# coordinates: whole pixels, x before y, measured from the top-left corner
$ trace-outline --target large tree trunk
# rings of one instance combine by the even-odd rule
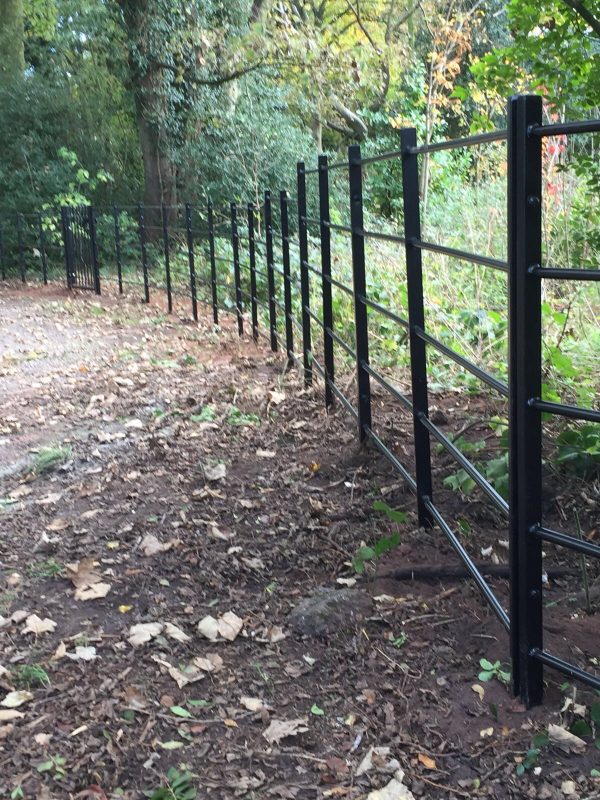
[[[166,117],[163,66],[159,63],[148,42],[153,40],[147,33],[157,15],[147,0],[119,0],[122,11],[129,52],[130,76],[130,86],[133,92],[144,172],[144,202],[148,207],[157,207],[164,203],[168,205],[177,203],[176,186],[176,170],[169,152],[168,131],[166,125]],[[155,208],[149,208],[145,218],[149,225],[148,238],[159,238],[160,232],[156,229],[160,224],[160,211]]]
[[[23,0],[2,0],[0,7],[0,83],[6,84],[22,78],[25,69],[24,52],[24,33]]]

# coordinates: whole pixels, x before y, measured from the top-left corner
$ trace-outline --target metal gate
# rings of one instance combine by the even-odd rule
[[[91,206],[78,206],[74,207],[65,207],[61,209],[67,278],[67,284],[70,289],[80,289],[93,291],[97,294],[101,293],[94,211]]]

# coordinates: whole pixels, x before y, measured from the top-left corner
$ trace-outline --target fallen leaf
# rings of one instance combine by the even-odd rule
[[[278,405],[282,403],[285,399],[285,393],[275,390],[270,390],[267,394],[268,401],[274,405]]]
[[[271,450],[265,450],[258,448],[256,452],[257,457],[264,458],[275,458],[276,454],[276,452]]]
[[[173,539],[165,543],[161,543],[157,537],[153,534],[146,534],[142,540],[140,546],[145,556],[149,557],[159,553],[168,551],[179,543],[179,540]]]
[[[83,647],[85,646],[76,646],[74,653],[66,653],[65,655],[72,660],[91,661],[97,659],[96,648],[92,646]]]
[[[219,463],[215,465],[204,465],[204,474],[207,481],[211,482],[215,482],[223,479],[226,475],[226,467],[224,463]]]
[[[124,700],[127,707],[134,710],[142,710],[147,706],[147,702],[142,691],[138,686],[130,685],[124,690],[123,695]]]
[[[191,664],[181,669],[175,667],[165,660],[153,654],[152,659],[167,669],[169,675],[177,684],[180,689],[188,684],[196,682],[204,678],[204,673],[196,666]]]
[[[237,728],[239,727],[236,721],[230,718],[227,718],[223,720],[224,725],[227,727],[233,728]]]
[[[485,692],[482,686],[478,684],[475,684],[471,686],[472,691],[476,693],[481,701],[483,701],[485,693]]]
[[[219,633],[218,621],[210,615],[207,615],[198,623],[197,630],[206,638],[214,642],[218,637]]]
[[[405,786],[399,777],[394,777],[387,785],[380,789],[370,792],[367,796],[367,800],[415,800],[414,796],[410,790]],[[401,774],[401,771],[397,771]]]
[[[22,630],[22,633],[32,633],[37,636],[44,633],[53,632],[58,624],[49,618],[42,619],[35,614],[32,614],[27,617],[25,625]]]
[[[233,612],[227,612],[218,618],[218,632],[221,637],[229,641],[234,641],[242,629],[244,621]]]
[[[306,717],[293,720],[273,720],[268,727],[262,734],[269,744],[277,744],[283,739],[308,731],[307,722]]]
[[[16,708],[33,699],[33,694],[26,690],[22,690],[18,691],[12,691],[7,694],[0,704],[1,705],[8,708]]]
[[[195,658],[193,663],[205,672],[217,672],[221,670],[223,666],[223,660],[220,655],[214,653],[210,653],[203,657],[199,657]]]
[[[436,770],[436,764],[435,760],[424,754],[418,754],[417,757],[418,761],[426,768],[432,770]]]
[[[164,631],[167,636],[175,640],[183,643],[191,641],[191,637],[182,630],[182,629],[175,625],[168,622],[164,624]]]
[[[489,728],[481,729],[480,732],[480,738],[488,738],[492,736],[494,732],[494,728],[492,727],[487,727]]]
[[[0,722],[7,722],[26,716],[23,712],[18,711],[15,709],[0,709]]]
[[[179,749],[184,747],[184,743],[180,741],[173,740],[165,742],[160,742],[158,743],[160,747],[166,750],[172,750]]]
[[[49,743],[52,738],[51,734],[41,732],[33,736],[34,740],[37,744],[41,746],[45,746]]]
[[[571,752],[580,753],[584,752],[586,745],[585,741],[562,727],[555,724],[549,724],[548,729],[548,736],[550,742],[566,752]]]
[[[129,641],[135,648],[150,641],[161,633],[164,627],[162,623],[156,622],[152,623],[142,623],[131,626],[129,632]]]
[[[252,712],[256,712],[260,711],[266,707],[262,699],[258,698],[248,697],[243,696],[240,698],[240,702],[243,707]]]
[[[63,518],[57,517],[51,523],[46,526],[46,530],[55,532],[64,530],[70,526],[70,521]]]
[[[71,564],[66,564],[67,574],[75,587],[75,600],[85,600],[98,599],[106,596],[110,590],[111,585],[102,581],[101,575],[96,571],[93,558],[85,558],[79,562]]]
[[[66,646],[62,640],[57,647],[55,652],[51,658],[51,660],[59,660],[66,656]]]
[[[186,718],[192,718],[193,715],[186,709],[180,706],[175,705],[171,706],[169,710],[176,716]]]

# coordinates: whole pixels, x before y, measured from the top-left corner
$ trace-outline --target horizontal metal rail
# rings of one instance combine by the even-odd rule
[[[600,677],[594,675],[581,669],[570,663],[545,651],[535,648],[530,651],[529,655],[537,660],[571,678],[574,678],[596,689],[600,689]]]
[[[307,314],[313,319],[313,321],[317,323],[321,329],[325,330],[325,326],[323,321],[311,310],[309,306],[304,306],[304,309]]]
[[[310,354],[311,358],[311,365],[315,367],[323,379],[329,386],[335,395],[349,412],[350,412],[355,419],[358,419],[358,413],[351,403],[333,382],[326,377],[325,371],[311,352]]]
[[[397,158],[400,158],[403,154],[403,150],[395,150],[382,153],[377,155],[371,156],[366,157],[361,159],[361,164],[364,166]]]
[[[316,174],[323,170],[329,171],[340,168],[349,167],[349,163],[345,161],[331,163],[320,167],[305,169],[302,172],[306,175]]]
[[[472,136],[427,144],[409,148],[409,154],[418,154],[435,152],[445,150],[456,149],[488,143],[500,141],[505,141],[507,138],[507,129],[500,129],[489,133],[477,134]]]
[[[530,267],[529,273],[542,278],[551,279],[559,279],[589,281],[596,281],[600,280],[600,269],[568,268],[550,268],[538,266]]]
[[[332,223],[333,222],[325,222],[326,227],[331,230],[344,233],[348,233],[352,234],[354,232],[350,226]]]
[[[413,493],[417,494],[417,486],[415,480],[397,458],[374,432],[370,427],[366,427],[366,434],[377,448],[392,465],[396,470],[404,479]]]
[[[408,320],[405,319],[396,314],[385,307],[363,296],[359,296],[357,299],[368,307],[377,311],[391,320],[399,324],[408,330],[410,327]]]
[[[350,296],[354,298],[354,290],[337,280],[330,276],[325,276],[325,280],[331,284],[331,285],[335,286]]]
[[[435,505],[429,498],[424,498],[425,505],[459,557],[491,607],[494,612],[508,632],[510,629],[510,621],[508,615],[505,610],[499,602],[494,593],[456,535],[449,526]]]
[[[541,539],[590,556],[600,558],[600,545],[588,541],[583,539],[578,539],[570,535],[537,525],[532,528],[531,533]]]
[[[399,389],[389,382],[369,364],[363,361],[362,366],[368,373],[372,377],[396,399],[410,412],[412,413],[413,409],[413,404]]]
[[[507,262],[489,257],[475,254],[446,246],[419,240],[413,240],[408,243],[413,246],[422,249],[447,255],[453,258],[493,268],[505,272],[509,271]]]
[[[569,418],[594,422],[600,422],[600,412],[592,409],[586,409],[575,406],[568,405],[542,400],[537,398],[533,398],[529,400],[529,406],[540,411]]]
[[[359,233],[365,238],[369,239],[367,238],[378,240],[391,242],[401,244],[406,244],[406,240],[403,236],[396,234],[392,234],[380,232],[363,230]]]
[[[422,414],[418,416],[420,422],[465,471],[481,489],[492,501],[496,507],[507,519],[509,515],[509,506],[506,501],[472,463],[440,429],[426,417]]]
[[[325,330],[330,337],[352,358],[356,360],[357,356],[355,351],[334,331],[330,327],[326,327]]]
[[[600,120],[596,119],[584,121],[561,123],[546,125],[531,125],[527,132],[530,137],[541,137],[589,133],[600,132]]]
[[[494,377],[433,337],[418,327],[415,327],[415,332],[417,336],[432,346],[440,352],[446,355],[472,374],[504,396],[508,398],[508,385]]]

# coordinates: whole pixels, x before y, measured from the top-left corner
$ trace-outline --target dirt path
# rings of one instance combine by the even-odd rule
[[[352,798],[588,798],[600,796],[592,770],[598,766],[598,751],[589,741],[581,755],[545,746],[516,773],[537,732],[551,723],[568,726],[594,699],[583,692],[561,713],[565,700],[552,681],[546,707],[527,714],[498,680],[478,681],[479,659],[507,659],[506,635],[470,585],[460,580],[398,582],[356,574],[351,562],[358,548],[382,534],[400,533],[401,546],[377,565],[380,574],[402,564],[455,562],[437,532],[416,531],[412,499],[384,463],[357,448],[353,425],[341,411],[325,416],[320,395],[304,389],[296,373],[285,374],[282,359],[236,335],[228,321],[217,334],[205,319],[198,326],[152,307],[113,298],[70,297],[54,290],[27,293],[2,287],[0,299],[0,687],[0,725],[0,798],[55,798],[247,798]],[[396,525],[371,508],[377,498],[406,513],[406,522]],[[320,588],[319,607],[299,616],[296,606]],[[584,659],[591,627],[573,634]]]

